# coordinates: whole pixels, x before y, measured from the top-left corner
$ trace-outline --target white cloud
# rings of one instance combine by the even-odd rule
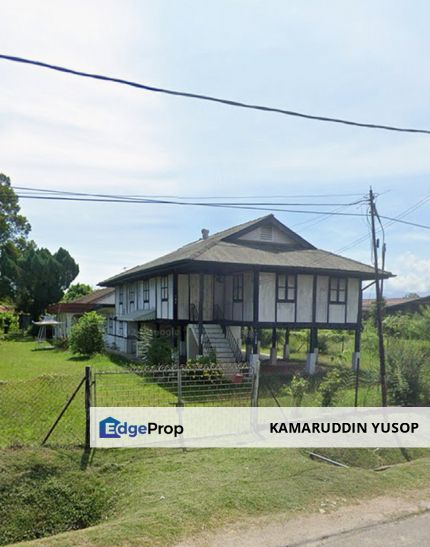
[[[417,293],[424,296],[430,293],[430,258],[420,258],[411,252],[407,252],[393,261],[390,265],[391,271],[398,276],[387,281],[385,286],[387,295],[393,294],[401,296],[407,293]]]

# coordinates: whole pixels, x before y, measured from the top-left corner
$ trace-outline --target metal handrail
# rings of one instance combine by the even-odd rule
[[[212,353],[216,355],[216,351],[214,347],[212,345],[206,329],[202,325],[202,339],[203,353],[206,353],[208,355]],[[197,343],[198,343],[199,339],[198,326],[196,325],[191,325],[191,329],[193,333]]]
[[[210,341],[210,339],[206,330],[203,325],[202,330],[202,344],[205,351],[206,349],[207,355],[214,354],[216,357],[216,351],[213,347]]]
[[[236,338],[234,336],[230,328],[231,327],[226,326],[225,329],[225,336],[232,350],[235,357],[236,362],[239,363],[243,362],[243,355]]]

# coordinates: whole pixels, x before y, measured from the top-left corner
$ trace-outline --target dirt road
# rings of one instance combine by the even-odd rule
[[[210,533],[205,533],[181,543],[177,547],[260,547],[368,547],[397,546],[422,547],[430,544],[430,491],[424,492],[420,491],[401,498],[385,496],[338,508],[338,504],[329,501],[318,513],[305,516],[278,515],[255,519],[248,519]]]

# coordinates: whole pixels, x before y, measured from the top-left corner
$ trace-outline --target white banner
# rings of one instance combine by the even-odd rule
[[[91,412],[91,446],[98,448],[125,447],[225,448],[258,447],[352,447],[399,447],[403,448],[430,447],[430,408],[418,407],[413,408],[391,407],[387,408],[371,407],[354,408],[348,407],[325,408],[313,407],[300,408],[198,407],[174,407],[170,408],[150,407],[92,407]]]

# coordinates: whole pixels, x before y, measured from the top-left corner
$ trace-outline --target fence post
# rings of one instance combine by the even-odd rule
[[[176,406],[180,407],[184,406],[183,399],[182,400],[183,395],[182,388],[182,368],[180,364],[179,365],[177,369],[177,404]]]
[[[91,380],[92,376],[91,371],[91,366],[86,366],[85,369],[85,448],[88,449],[90,448],[90,419],[91,397]]]
[[[251,406],[256,407],[258,406],[259,379],[260,369],[260,360],[257,355],[252,355],[251,358],[252,376],[253,374],[252,381],[251,404]]]

